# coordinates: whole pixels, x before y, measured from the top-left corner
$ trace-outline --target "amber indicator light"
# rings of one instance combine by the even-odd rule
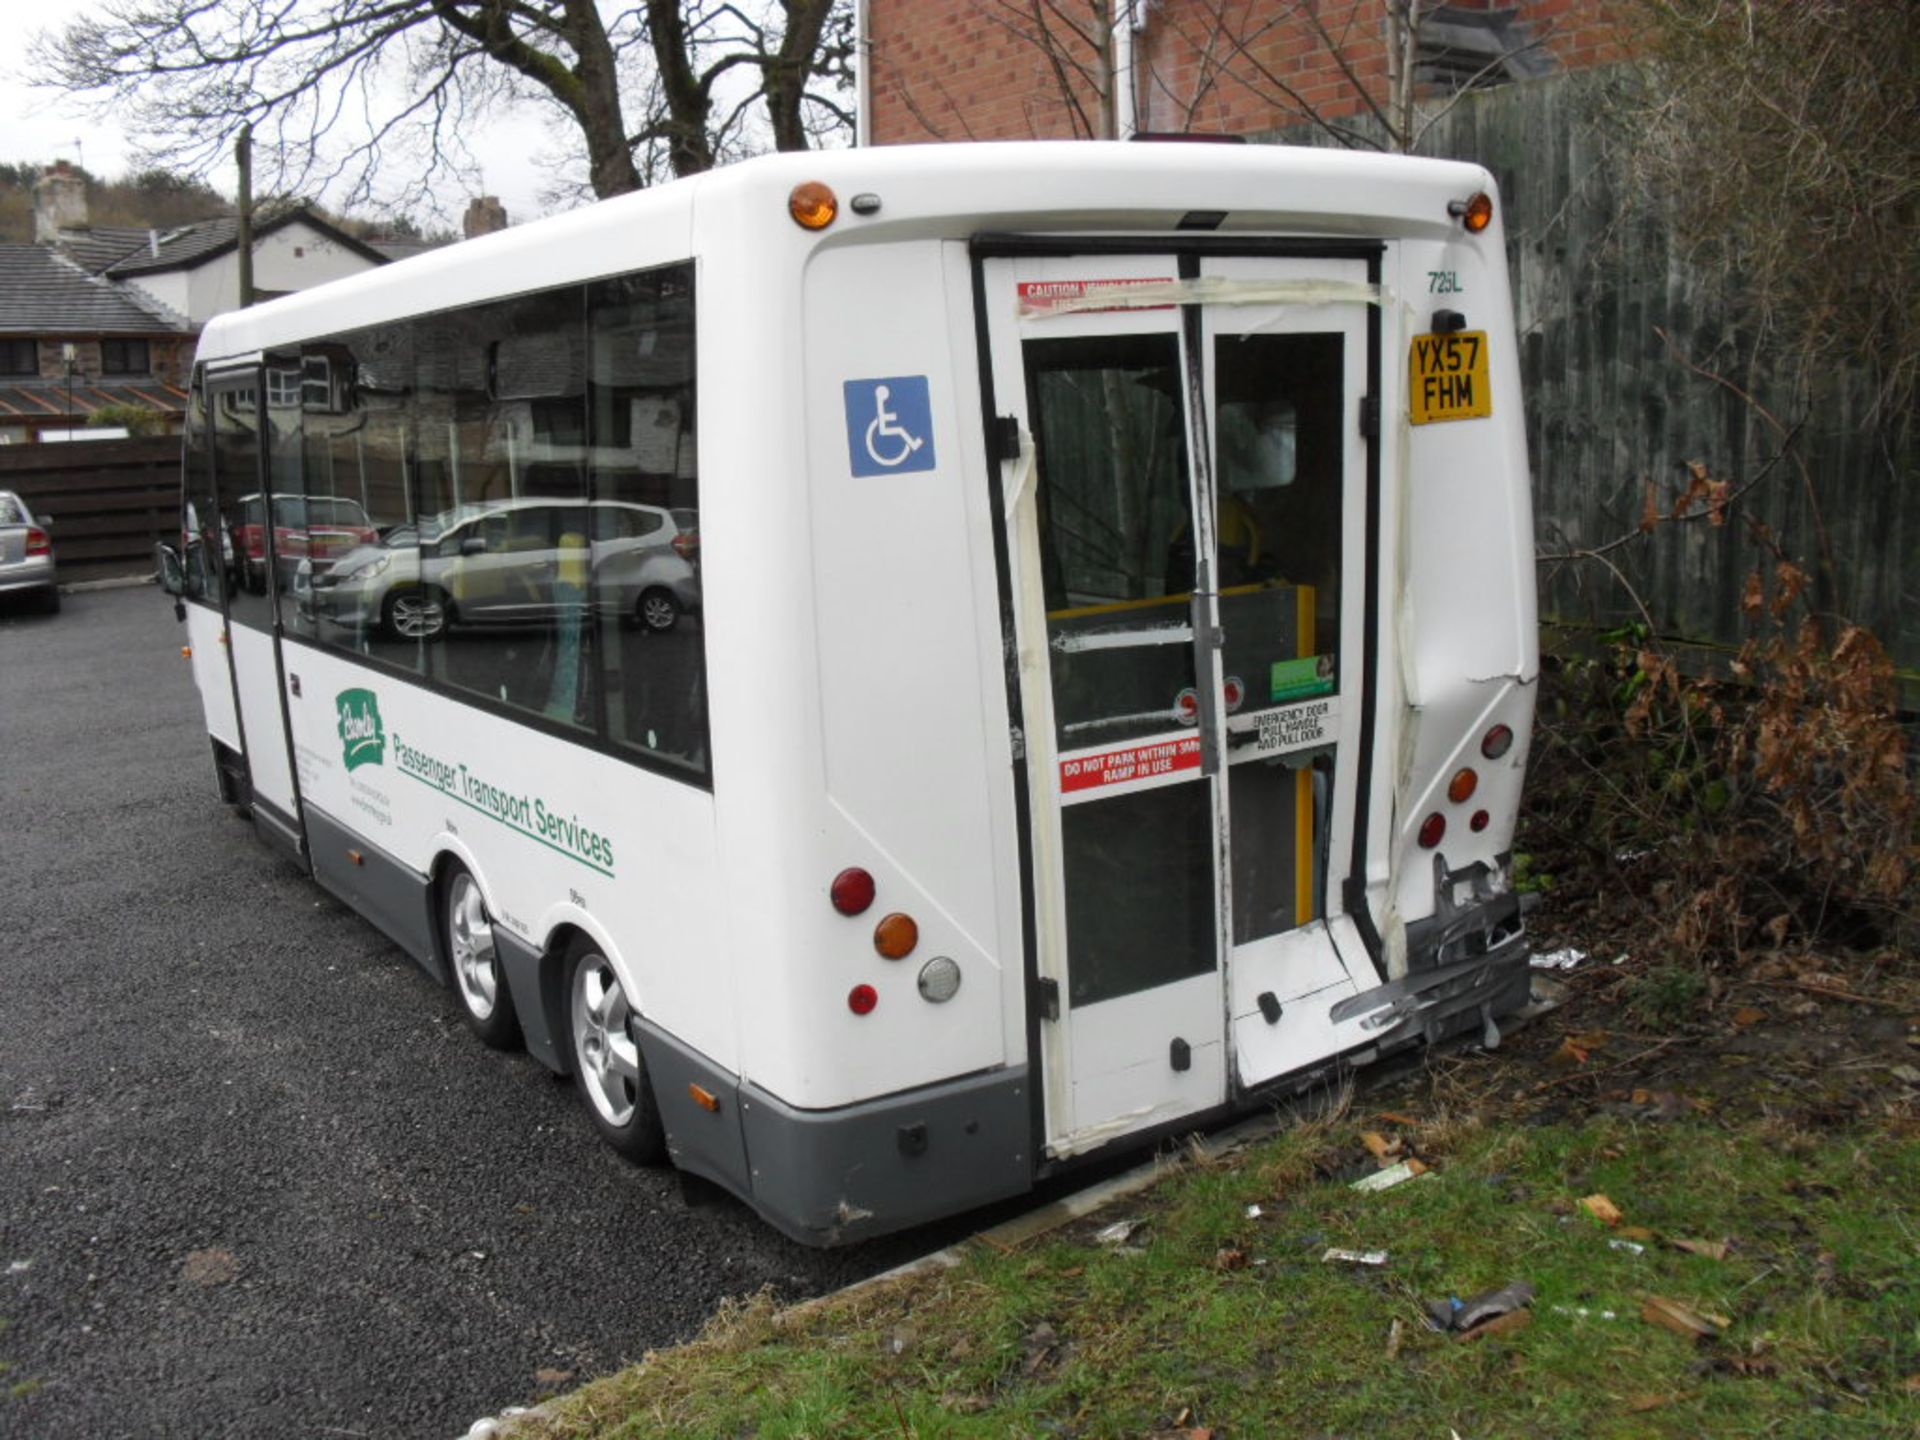
[[[1461,768],[1452,778],[1448,788],[1448,797],[1452,803],[1461,804],[1471,798],[1477,789],[1477,774],[1472,768]]]
[[[699,1107],[711,1113],[719,1113],[720,1101],[716,1095],[699,1084],[690,1082],[688,1086],[688,1094]]]
[[[918,938],[917,924],[910,916],[896,912],[884,916],[875,927],[874,940],[876,951],[885,958],[895,960],[903,958],[915,948]]]
[[[1478,234],[1487,228],[1493,216],[1493,200],[1487,193],[1477,193],[1467,200],[1450,202],[1448,208],[1449,214],[1459,219],[1468,232]]]

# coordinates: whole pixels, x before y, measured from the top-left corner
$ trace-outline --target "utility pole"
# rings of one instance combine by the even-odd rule
[[[251,121],[243,123],[235,148],[238,176],[237,252],[238,266],[238,304],[241,309],[253,304],[252,202],[251,171]]]

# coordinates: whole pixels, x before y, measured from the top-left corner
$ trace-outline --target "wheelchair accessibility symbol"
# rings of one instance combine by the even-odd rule
[[[925,375],[854,380],[843,382],[852,475],[862,477],[931,470],[936,466],[928,381]]]

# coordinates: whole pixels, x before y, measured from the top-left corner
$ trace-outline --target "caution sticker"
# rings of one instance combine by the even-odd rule
[[[1063,759],[1059,763],[1061,792],[1069,793],[1153,778],[1200,767],[1202,756],[1201,740],[1197,734],[1174,739]]]

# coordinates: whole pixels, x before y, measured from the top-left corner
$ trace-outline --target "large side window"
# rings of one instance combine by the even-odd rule
[[[589,557],[584,434],[586,327],[583,290],[571,287],[416,321],[414,407],[423,491],[438,509],[422,520],[421,579],[448,622],[429,657],[431,675],[448,685],[581,730],[597,726],[587,606]]]
[[[289,373],[287,392],[298,393],[309,523],[308,582],[296,585],[295,607],[315,639],[426,674],[426,645],[438,635],[445,619],[422,584],[415,465],[411,446],[412,324],[403,321],[358,331],[303,348],[297,387]],[[324,370],[331,382],[324,388],[308,387],[306,377]]]
[[[708,769],[695,427],[693,268],[683,265],[388,324],[315,343],[269,367],[271,421],[302,511],[301,557],[287,583],[287,629],[414,672],[435,685],[606,739],[668,770],[703,777]]]
[[[589,435],[594,503],[592,586],[609,739],[667,765],[704,775],[708,767],[695,432],[694,309],[691,266],[676,267],[594,283],[587,291],[590,332]]]

